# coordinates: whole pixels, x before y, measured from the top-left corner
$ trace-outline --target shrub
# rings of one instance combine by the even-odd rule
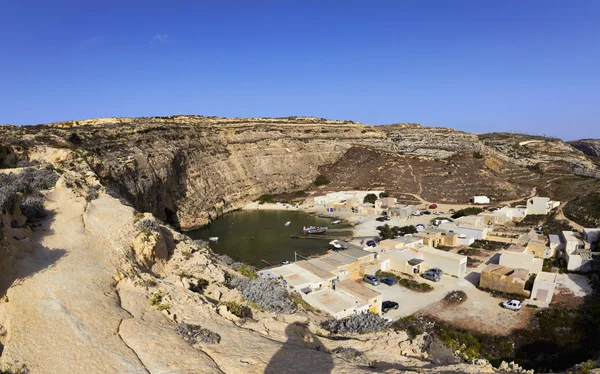
[[[221,340],[220,335],[207,329],[200,327],[202,326],[183,323],[181,323],[176,326],[176,332],[187,342],[192,345],[197,343],[212,344],[219,344]]]
[[[426,283],[421,283],[415,280],[402,278],[398,280],[398,284],[404,287],[412,290],[418,292],[429,292],[433,290],[434,288],[430,285]]]
[[[148,218],[143,218],[138,221],[135,225],[136,229],[140,230],[141,231],[152,231],[159,232],[160,230],[160,226],[154,219]]]
[[[453,304],[456,305],[461,303],[467,300],[467,295],[464,291],[458,290],[457,290],[449,292],[444,298],[444,301],[449,304]]]
[[[482,153],[478,151],[474,151],[472,154],[474,158],[478,159],[482,159],[484,157]]]
[[[158,310],[160,311],[169,309],[169,304],[163,302],[164,297],[162,293],[158,292],[157,292],[153,294],[153,295],[148,301],[149,305],[154,307]]]
[[[296,191],[294,194],[297,196],[302,196],[306,195],[305,191],[303,190],[298,190],[300,191]]]
[[[481,255],[481,252],[479,250],[479,249],[471,247],[467,247],[460,249],[458,252],[458,254],[468,256],[477,256]]]
[[[16,366],[16,364],[11,364],[6,362],[2,362],[1,364],[0,362],[0,374],[27,374],[31,372],[29,370],[25,364],[19,365],[21,366]]]
[[[189,290],[196,293],[203,293],[204,289],[209,285],[209,283],[206,279],[200,278],[200,280],[199,278],[195,284],[192,280],[189,285]]]
[[[4,212],[11,212],[14,208],[18,201],[18,191],[14,186],[10,185],[0,186],[0,209]]]
[[[335,334],[344,334],[348,333],[353,334],[363,334],[381,331],[385,327],[386,323],[384,319],[371,312],[367,312],[353,315],[349,317],[340,320],[334,319],[327,320],[322,323],[322,327]]]
[[[225,264],[230,266],[233,265],[234,261],[230,256],[226,255],[216,255],[217,259]]]
[[[39,220],[47,215],[44,205],[44,198],[41,196],[27,196],[22,202],[20,206],[21,213],[29,219],[27,220],[34,221]]]
[[[390,197],[390,193],[388,191],[384,191],[384,192],[379,193],[379,198],[383,198]]]
[[[459,218],[465,216],[472,215],[476,215],[482,212],[484,210],[483,209],[476,207],[469,207],[457,211],[450,217],[454,219]]]
[[[231,281],[231,285],[239,289],[244,299],[254,303],[262,309],[273,312],[278,313],[290,314],[296,312],[296,307],[288,292],[278,283],[272,280],[266,279],[250,279],[246,277],[237,277]]]
[[[91,201],[97,199],[99,195],[99,191],[101,187],[100,185],[92,185],[88,186],[86,194],[86,201]]]
[[[255,268],[251,266],[247,265],[246,265],[239,267],[237,270],[240,274],[250,279],[254,279],[258,278],[258,276],[255,271]]]
[[[326,185],[330,183],[329,179],[323,175],[318,175],[314,181],[313,184],[316,186],[321,186]]]
[[[363,203],[369,203],[374,204],[378,198],[376,194],[370,193],[365,196],[363,200]]]
[[[230,313],[238,317],[239,318],[244,318],[246,314],[244,309],[242,305],[234,301],[225,301],[227,302],[222,302],[221,305],[224,305]]]
[[[270,194],[262,194],[258,199],[259,204],[270,203],[274,202],[273,201],[273,196]]]

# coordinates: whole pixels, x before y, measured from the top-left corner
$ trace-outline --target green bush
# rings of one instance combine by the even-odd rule
[[[415,280],[402,278],[398,280],[398,284],[404,287],[417,292],[429,292],[433,290],[434,288],[430,285],[426,283],[421,283]]]
[[[222,302],[221,305],[224,305],[230,313],[240,318],[244,318],[245,316],[245,311],[242,305],[234,301],[225,301],[227,302]]]
[[[251,279],[256,279],[259,277],[258,276],[255,271],[254,268],[247,265],[240,266],[237,270],[240,274]]]
[[[157,292],[153,294],[153,295],[148,301],[149,305],[154,307],[155,308],[160,311],[169,309],[169,304],[167,303],[163,303],[164,296],[161,292]]]
[[[258,204],[271,203],[273,202],[273,196],[270,194],[264,194],[260,196],[257,201],[260,203]]]
[[[451,218],[456,219],[464,216],[475,215],[480,214],[483,210],[483,209],[476,207],[469,207],[456,211],[451,217]]]
[[[322,175],[318,175],[314,181],[313,184],[316,186],[321,186],[326,185],[330,183],[329,179],[326,176]]]
[[[482,153],[477,151],[474,151],[472,154],[474,158],[478,159],[482,159],[484,157]]]
[[[189,285],[189,290],[196,293],[203,293],[204,289],[209,285],[209,283],[206,279],[200,278],[200,280],[199,278],[195,284],[192,280]]]
[[[383,191],[385,192],[381,192],[379,195],[379,198],[384,198],[389,197],[391,196],[389,192],[387,191]]]
[[[363,200],[363,203],[369,203],[374,204],[378,198],[376,194],[370,193],[365,196]]]

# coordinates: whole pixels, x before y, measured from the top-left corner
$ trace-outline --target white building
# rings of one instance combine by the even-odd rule
[[[473,196],[473,200],[472,198],[474,204],[490,204],[491,201],[489,197],[482,195],[478,196]]]
[[[527,210],[526,215],[545,215],[549,213],[552,209],[560,205],[560,202],[555,201],[551,201],[549,197],[533,197],[527,200]]]
[[[490,227],[481,227],[462,225],[458,223],[454,222],[439,224],[439,228],[449,232],[453,232],[472,238],[479,240],[486,239],[491,229]]]
[[[533,287],[531,293],[531,299],[548,303],[550,303],[552,299],[555,289],[557,281],[558,275],[554,273],[541,272],[535,277]]]
[[[510,249],[508,250],[500,256],[499,265],[504,266],[510,268],[515,268],[526,269],[531,273],[538,274],[542,271],[543,265],[543,259],[537,258],[531,253],[526,253],[524,248],[519,248],[518,251],[513,251]]]
[[[426,268],[425,270],[432,268],[439,268],[446,274],[455,276],[461,278],[466,275],[467,263],[467,256],[457,254],[440,250],[429,246],[417,246],[417,250],[424,260],[423,264]]]

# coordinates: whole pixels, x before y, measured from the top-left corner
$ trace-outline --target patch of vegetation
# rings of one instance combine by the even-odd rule
[[[243,318],[246,316],[246,312],[243,306],[240,304],[234,301],[228,301],[220,303],[220,305],[224,305],[230,313],[238,317],[239,318]]]
[[[323,322],[321,326],[333,334],[361,334],[377,332],[383,330],[386,324],[385,320],[379,316],[371,312],[361,313],[350,316],[343,319],[331,319]]]
[[[370,193],[365,196],[363,200],[363,203],[367,203],[374,204],[378,199],[377,195],[373,194],[375,193]]]
[[[29,374],[30,372],[26,365],[22,363],[19,367],[15,364],[11,364],[6,362],[2,362],[1,364],[0,362],[0,374]]]
[[[0,210],[6,212],[11,212],[15,207],[22,196],[36,195],[37,191],[49,189],[54,186],[59,177],[52,168],[35,169],[33,168],[26,168],[17,174],[0,174]]]
[[[467,257],[467,266],[471,268],[474,268],[480,265],[482,261],[478,259],[471,257]]]
[[[478,248],[470,247],[466,247],[461,249],[458,251],[458,254],[468,256],[481,256],[481,252],[480,251]]]
[[[273,195],[269,194],[262,194],[257,200],[259,204],[272,203],[274,202]]]
[[[256,268],[254,267],[241,262],[234,262],[231,266],[233,269],[237,271],[242,275],[250,279],[255,279],[259,277],[256,273]]]
[[[482,153],[478,151],[474,151],[472,154],[473,157],[477,159],[482,159],[484,157]]]
[[[567,203],[564,208],[564,213],[568,218],[584,227],[600,227],[600,191],[583,196],[580,196]]]
[[[99,196],[99,191],[101,187],[100,185],[91,185],[89,186],[88,186],[85,197],[87,202],[97,199]]]
[[[391,227],[387,224],[376,227],[379,232],[379,236],[383,239],[392,239],[405,234],[412,234],[417,233],[416,227],[412,225],[404,226],[400,227],[396,226]]]
[[[137,222],[144,218],[144,213],[141,213],[139,212],[134,214],[134,218],[133,220],[134,224],[137,224]]]
[[[136,229],[143,232],[159,232],[160,230],[160,226],[157,221],[151,218],[143,218],[138,221],[135,225]]]
[[[314,181],[313,182],[314,185],[317,186],[321,186],[326,185],[330,183],[330,181],[326,176],[322,175],[318,175]]]
[[[216,333],[202,327],[198,325],[194,325],[185,323],[181,323],[176,326],[176,332],[187,342],[192,345],[197,343],[210,344],[212,345],[220,343],[221,339],[220,335]]]
[[[44,197],[39,195],[35,196],[28,196],[24,198],[20,205],[20,209],[22,214],[27,217],[29,221],[34,222],[39,220],[47,216],[47,212],[44,206]]]
[[[268,279],[250,279],[246,277],[237,277],[231,281],[231,285],[237,288],[241,293],[244,299],[254,303],[262,309],[272,312],[278,313],[291,314],[296,311],[296,306],[292,298],[282,285],[275,281]]]
[[[525,306],[533,309],[537,309],[538,307],[537,305],[533,304],[526,304]]]
[[[306,196],[306,192],[303,190],[298,190],[300,191],[295,191],[294,194],[296,196],[303,197],[301,196]]]
[[[164,296],[161,292],[157,292],[153,294],[153,295],[148,301],[149,305],[154,307],[155,308],[160,311],[167,310],[169,309],[169,304],[167,303],[163,303],[164,297]]]
[[[479,214],[479,213],[483,212],[483,208],[473,207],[469,207],[456,211],[451,217],[451,218],[456,219],[464,216],[475,215]]]
[[[400,278],[402,279],[398,279],[398,284],[404,287],[417,292],[428,292],[433,291],[434,288],[430,285],[426,283],[421,283],[415,280],[411,279],[410,279]]]
[[[189,285],[189,290],[196,293],[202,294],[204,290],[209,284],[209,283],[206,279],[200,278],[194,283],[192,280]]]
[[[351,363],[356,365],[360,365],[365,366],[374,367],[374,362],[368,359],[368,357],[362,352],[350,347],[337,347],[331,351],[331,354]]]
[[[506,246],[506,243],[502,242],[486,240],[476,240],[469,246],[472,248],[478,248],[486,250],[495,251],[502,249]]]
[[[457,290],[449,292],[443,299],[447,304],[457,305],[462,303],[468,299],[467,295],[464,291],[458,290]]]
[[[541,225],[546,221],[547,217],[546,215],[528,215],[525,217],[520,221],[515,224],[516,226],[525,227],[533,226],[537,226]]]
[[[384,191],[384,192],[379,193],[379,198],[383,198],[390,197],[391,195],[388,191]]]
[[[548,214],[545,222],[543,223],[542,227],[544,235],[557,234],[563,231],[572,231],[573,229],[567,220],[561,220],[556,218],[556,212],[552,212]]]
[[[295,292],[293,292],[292,294],[291,292],[291,297],[296,307],[302,307],[304,310],[314,312],[318,310],[311,305],[303,299],[299,293]]]

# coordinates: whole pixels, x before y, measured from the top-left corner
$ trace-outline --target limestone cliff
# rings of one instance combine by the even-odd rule
[[[5,144],[0,156],[1,163],[13,165],[20,159],[26,161],[41,147],[49,145],[74,150],[79,158],[87,162],[108,188],[131,202],[136,209],[152,213],[157,217],[183,229],[190,229],[204,225],[223,213],[237,209],[261,195],[310,189],[311,183],[319,173],[326,173],[335,188],[380,188],[419,195],[430,201],[465,201],[474,194],[488,194],[498,200],[519,198],[530,194],[532,180],[544,183],[542,174],[546,172],[571,174],[576,164],[589,175],[594,175],[595,165],[582,153],[560,140],[513,134],[495,134],[477,135],[444,128],[430,128],[412,124],[384,126],[369,126],[350,121],[340,121],[306,117],[272,118],[228,118],[193,116],[143,118],[110,118],[65,122],[29,127],[0,127]],[[372,162],[352,167],[358,161],[356,149],[364,149],[364,156],[379,154]],[[444,191],[430,187],[437,184],[441,177],[446,187]],[[378,177],[368,178],[369,171],[377,171]]]
[[[600,157],[600,139],[582,139],[580,140],[570,141],[567,143],[579,150],[585,154],[589,156],[596,157]]]

